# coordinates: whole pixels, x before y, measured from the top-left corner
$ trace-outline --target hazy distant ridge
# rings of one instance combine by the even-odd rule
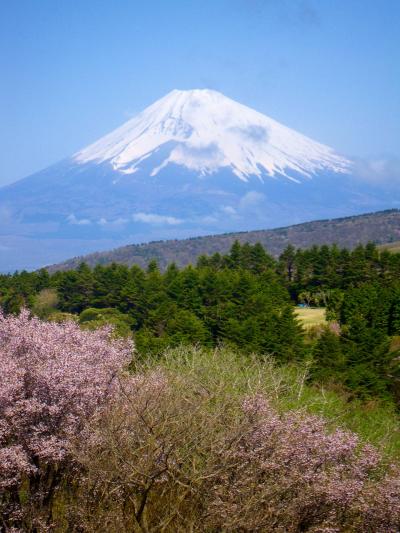
[[[320,220],[276,229],[245,232],[230,233],[180,240],[157,241],[145,244],[123,246],[109,251],[96,253],[74,258],[50,267],[49,270],[66,270],[76,267],[83,261],[92,266],[98,264],[123,263],[128,265],[137,264],[141,266],[146,266],[150,259],[156,259],[161,267],[165,268],[168,263],[175,262],[179,267],[195,262],[198,256],[204,254],[211,254],[216,252],[225,253],[236,239],[242,242],[254,243],[259,242],[265,246],[269,252],[276,256],[290,243],[297,247],[305,248],[314,245],[331,244],[336,243],[342,247],[354,248],[357,244],[372,241],[378,244],[384,244],[400,240],[400,210],[393,209],[379,212],[330,220]]]

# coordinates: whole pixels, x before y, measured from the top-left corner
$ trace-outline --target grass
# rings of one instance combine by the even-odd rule
[[[322,325],[326,324],[325,308],[304,308],[296,307],[295,312],[298,318],[302,324],[305,329],[315,326]]]
[[[390,350],[393,352],[396,351],[400,351],[400,335],[396,336],[393,336],[391,340]]]
[[[368,442],[374,445],[390,460],[400,458],[400,420],[393,404],[376,401],[364,403],[359,400],[350,400],[343,392],[310,384],[308,380],[308,364],[277,366],[271,358],[254,355],[247,356],[226,348],[211,350],[183,346],[168,350],[160,357],[148,361],[143,365],[149,370],[158,368],[170,375],[187,382],[194,379],[206,391],[212,391],[219,403],[225,398],[239,404],[242,398],[259,392],[265,395],[278,411],[283,412],[294,409],[324,417],[332,428],[339,427],[345,428],[358,434],[363,442]],[[146,371],[140,363],[136,371]]]

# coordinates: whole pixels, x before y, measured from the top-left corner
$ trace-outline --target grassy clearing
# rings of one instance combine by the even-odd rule
[[[382,250],[386,250],[393,253],[399,253],[400,251],[400,241],[396,241],[391,243],[385,244],[378,246],[378,249],[382,251]]]
[[[159,358],[146,362],[143,367],[140,363],[137,371],[152,371],[156,367],[170,375],[172,379],[187,382],[194,381],[206,391],[211,391],[217,404],[224,404],[226,400],[239,406],[244,397],[257,393],[263,393],[278,411],[299,410],[325,417],[333,428],[340,426],[356,432],[364,442],[369,442],[379,448],[383,454],[390,458],[400,458],[400,420],[391,404],[375,402],[365,404],[357,400],[349,401],[344,393],[308,384],[308,368],[306,364],[278,366],[268,357],[254,356],[246,356],[227,349],[210,350],[186,347],[180,347],[166,352]]]
[[[390,347],[391,351],[400,351],[400,335],[396,335],[398,336],[393,336],[391,340],[391,344]]]
[[[322,325],[326,324],[325,308],[304,308],[296,307],[295,312],[298,319],[302,322],[303,327],[308,328],[315,326]]]

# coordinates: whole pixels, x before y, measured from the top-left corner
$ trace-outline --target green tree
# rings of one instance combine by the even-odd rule
[[[79,323],[83,328],[92,330],[107,325],[113,326],[116,336],[129,337],[132,335],[132,328],[134,324],[131,317],[122,313],[116,309],[112,308],[88,308],[80,313],[79,318]]]
[[[346,367],[346,358],[343,352],[342,345],[339,335],[333,332],[326,326],[312,348],[312,365],[310,371],[312,379],[320,383],[343,383],[345,379]]]

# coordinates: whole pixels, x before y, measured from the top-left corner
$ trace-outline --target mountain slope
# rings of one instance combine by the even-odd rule
[[[317,219],[351,215],[399,206],[399,195],[390,184],[384,188],[378,183],[365,183],[355,177],[353,164],[330,148],[286,127],[272,119],[230,99],[215,91],[194,90],[190,91],[173,91],[113,132],[61,162],[0,190],[0,271],[36,267],[59,261],[69,256],[131,243],[163,239],[179,239],[216,233],[273,228]]]
[[[145,268],[151,259],[156,259],[161,268],[165,268],[169,263],[174,262],[180,267],[196,261],[197,257],[203,254],[226,253],[237,238],[241,243],[248,242],[253,244],[259,241],[271,253],[275,256],[279,255],[288,244],[304,248],[314,245],[331,244],[335,243],[343,247],[352,248],[361,243],[374,242],[378,244],[394,242],[400,240],[400,210],[390,210],[380,212],[330,220],[322,220],[276,229],[208,236],[182,240],[164,241],[138,245],[131,245],[104,252],[97,253],[71,259],[60,264],[49,267],[50,271],[74,269],[83,261],[92,266],[99,264],[105,265],[114,262],[130,265],[137,264]]]

